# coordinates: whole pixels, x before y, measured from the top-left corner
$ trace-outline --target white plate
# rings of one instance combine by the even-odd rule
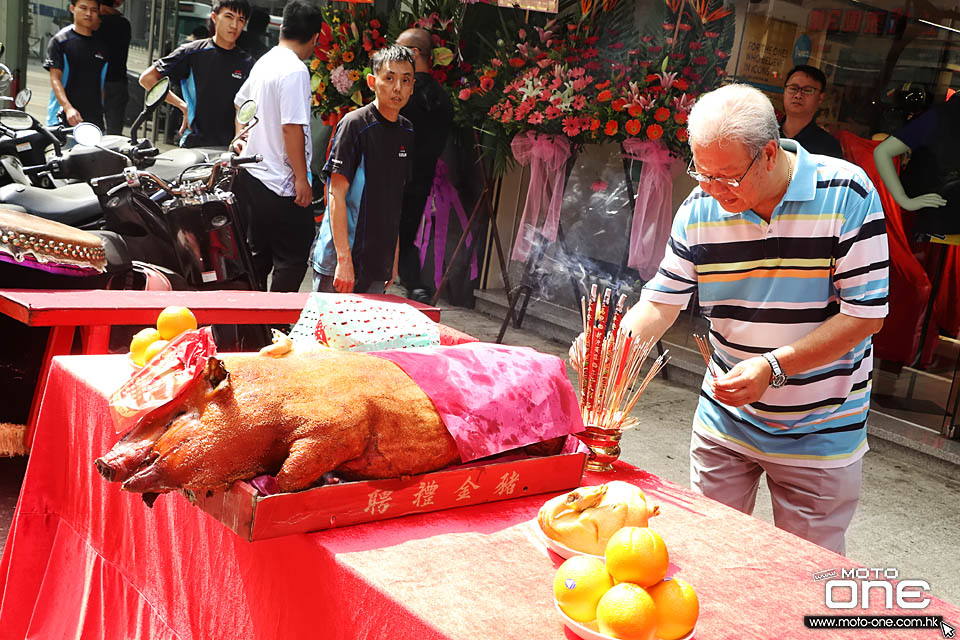
[[[596,558],[605,562],[605,557],[601,555],[597,555],[584,552],[578,551],[548,537],[543,531],[538,522],[534,519],[533,524],[541,541],[552,551],[563,558],[566,559],[576,555],[581,555]]]
[[[594,628],[597,625],[595,620],[588,623],[581,623],[574,620],[565,614],[559,606],[558,602],[555,599],[555,607],[562,619],[565,625],[570,631],[584,640],[616,640],[615,638],[601,633]],[[692,631],[678,640],[693,640],[695,632],[695,627]]]

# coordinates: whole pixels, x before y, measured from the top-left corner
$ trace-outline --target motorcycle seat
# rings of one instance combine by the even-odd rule
[[[96,218],[101,214],[101,207],[98,199],[89,185],[85,183],[78,183],[52,189],[45,189],[29,185],[11,184],[0,187],[0,203],[15,205],[34,215],[72,226],[76,226]]]
[[[176,148],[164,152],[158,155],[155,162],[147,171],[168,182],[176,180],[185,169],[191,166],[209,162],[208,156],[203,150],[187,148]]]

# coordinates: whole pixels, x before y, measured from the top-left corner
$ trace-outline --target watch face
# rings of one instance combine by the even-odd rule
[[[779,388],[785,385],[787,379],[786,375],[782,374],[774,376],[771,382],[771,386],[775,388]]]

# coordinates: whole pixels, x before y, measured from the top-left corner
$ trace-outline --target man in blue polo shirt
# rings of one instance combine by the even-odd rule
[[[838,159],[811,155],[793,140],[780,140],[773,106],[761,92],[744,85],[729,85],[700,97],[689,116],[688,129],[693,158],[688,171],[700,184],[679,208],[664,258],[655,277],[644,288],[641,300],[622,321],[636,336],[661,338],[696,291],[709,324],[713,357],[695,414],[691,447],[691,485],[707,496],[751,514],[761,474],[766,473],[777,526],[842,554],[845,549],[845,534],[859,499],[862,455],[867,451],[866,429],[872,366],[871,335],[880,329],[887,311],[888,253],[882,208],[874,186],[859,167]]]
[[[52,126],[59,124],[58,116],[62,107],[68,125],[72,127],[82,121],[91,122],[103,129],[103,91],[107,65],[108,52],[106,44],[93,32],[99,23],[99,0],[71,0],[70,10],[74,18],[73,23],[62,29],[50,39],[43,67],[49,71],[52,89],[47,114],[47,125]]]
[[[214,0],[211,18],[215,26],[215,36],[186,43],[152,65],[140,75],[139,83],[145,88],[150,88],[163,76],[169,76],[171,80],[179,83],[182,98],[171,91],[165,100],[183,112],[180,147],[223,147],[229,145],[235,134],[235,116],[234,97],[247,78],[254,62],[250,55],[235,45],[250,13],[250,6],[247,0]]]

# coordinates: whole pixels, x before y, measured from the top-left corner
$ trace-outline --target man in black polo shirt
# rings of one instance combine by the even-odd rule
[[[155,63],[141,74],[139,82],[145,88],[151,87],[163,76],[169,76],[171,80],[180,83],[182,98],[170,92],[165,100],[180,109],[184,117],[181,133],[180,145],[184,147],[227,146],[235,136],[235,118],[234,97],[247,78],[254,62],[250,55],[235,46],[251,10],[247,0],[214,0],[211,18],[215,26],[215,33],[213,37],[186,43]]]
[[[414,65],[411,50],[399,45],[392,45],[374,53],[371,62],[372,73],[367,76],[367,83],[376,95],[374,102],[347,114],[338,125],[323,172],[327,175],[327,210],[311,252],[315,291],[349,293],[381,293],[397,275],[398,235],[402,199],[413,153],[414,134],[412,124],[399,113],[409,99],[414,87]]]
[[[781,136],[794,140],[810,153],[830,156],[842,159],[843,155],[839,141],[823,129],[815,124],[815,116],[823,101],[826,84],[826,78],[822,71],[809,65],[800,65],[791,70],[786,77],[783,100],[786,116],[781,125]]]
[[[107,47],[93,32],[99,21],[99,0],[71,0],[70,10],[74,17],[74,22],[61,30],[51,38],[43,65],[49,72],[52,90],[47,112],[47,125],[54,126],[58,124],[58,114],[62,107],[68,124],[72,127],[82,121],[91,122],[103,129],[103,89],[107,63]]]
[[[128,52],[131,39],[131,23],[117,10],[124,0],[100,0],[100,25],[96,33],[108,48],[108,64],[104,88],[104,115],[106,123],[106,133],[114,135],[122,134],[126,106],[129,98],[127,82],[127,66]]]

